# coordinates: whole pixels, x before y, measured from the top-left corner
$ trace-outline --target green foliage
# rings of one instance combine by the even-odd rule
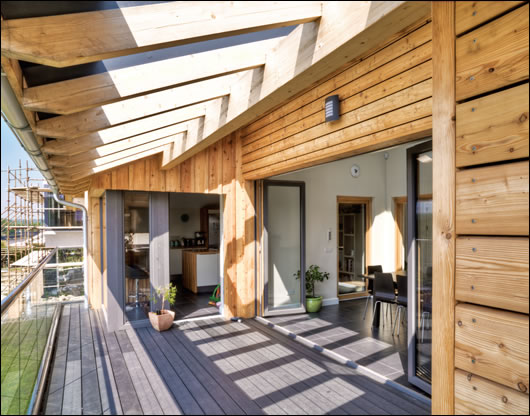
[[[329,279],[329,272],[324,272],[320,270],[319,266],[315,265],[311,265],[308,269],[305,274],[305,278],[306,294],[311,293],[313,298],[315,295],[315,282],[322,282]],[[294,275],[298,279],[300,279],[300,269]]]
[[[166,300],[170,305],[174,305],[176,301],[177,288],[174,284],[170,284],[167,286],[161,286],[156,288],[150,300],[154,303],[161,302],[163,305]]]

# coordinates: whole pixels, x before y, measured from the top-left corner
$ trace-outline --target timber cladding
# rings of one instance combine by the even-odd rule
[[[161,170],[161,154],[141,159],[94,176],[88,193],[93,201],[106,190],[124,190],[166,192],[206,193],[223,195],[224,298],[225,302],[224,311],[226,317],[238,316],[243,317],[253,317],[255,309],[254,276],[254,218],[255,214],[254,201],[254,183],[243,179],[241,172],[241,150],[240,137],[236,132],[210,146],[179,165],[167,170]],[[93,261],[94,278],[98,279],[97,274],[99,260],[94,257]],[[90,213],[95,233],[98,224],[93,216],[97,213],[96,208]]]
[[[456,214],[455,287],[455,345],[454,404],[456,414],[528,414],[529,364],[528,352],[529,300],[528,296],[529,284],[529,127],[528,123],[529,101],[528,27],[529,5],[525,2],[456,2],[455,14],[456,100],[456,152],[455,207]]]
[[[314,87],[242,129],[242,144],[243,176],[248,179],[260,179],[314,165],[429,136],[432,128],[432,25],[429,20],[420,23],[388,41],[383,47],[371,52],[342,72]],[[325,123],[324,104],[326,96],[339,94],[341,118],[337,121]]]

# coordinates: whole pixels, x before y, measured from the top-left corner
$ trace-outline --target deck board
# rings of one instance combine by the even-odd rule
[[[81,304],[70,304],[63,307],[45,410],[47,414],[327,414],[426,414],[431,412],[427,406],[397,390],[366,377],[353,369],[339,364],[299,344],[253,320],[237,323],[211,319],[182,323],[163,333],[159,333],[150,328],[129,328],[111,333],[106,331],[97,312],[85,310]]]

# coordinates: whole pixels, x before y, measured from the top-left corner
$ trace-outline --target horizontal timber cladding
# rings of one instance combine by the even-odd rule
[[[504,386],[468,372],[456,369],[455,374],[455,414],[460,415],[480,414],[509,415],[523,415],[528,413],[528,395]]]
[[[243,317],[253,317],[255,312],[254,273],[254,219],[255,215],[254,202],[254,183],[243,179],[241,171],[241,139],[237,132],[215,143],[191,158],[169,170],[161,170],[161,154],[139,160],[117,168],[93,176],[89,193],[99,195],[105,190],[120,190],[203,193],[219,194],[223,195],[223,231],[224,273],[224,313],[226,317],[238,316]]]
[[[529,239],[524,237],[459,237],[456,241],[456,300],[525,313],[529,313]]]
[[[456,203],[455,298],[458,303],[455,309],[455,350],[454,401],[456,414],[529,414],[528,386],[529,362],[528,358],[529,284],[529,136],[528,45],[529,3],[516,1],[504,2],[456,2],[456,122]]]
[[[457,234],[474,235],[529,235],[529,168],[528,161],[509,163],[492,166],[476,168],[458,171],[456,175],[456,228]]]
[[[461,167],[522,158],[529,156],[529,85],[526,83],[521,85],[460,104],[456,105],[456,167]]]
[[[432,23],[427,23],[361,60],[342,72],[316,86],[242,129],[243,145],[242,153],[244,178],[258,179],[338,159],[427,136],[431,134],[432,94]],[[334,122],[325,123],[324,104],[326,96],[339,94],[341,118]]]
[[[456,322],[455,329],[455,367],[467,371],[522,392],[528,393],[529,373],[529,320],[528,315],[516,313],[469,304],[460,304],[456,306],[455,315]]]
[[[455,25],[456,35],[460,35],[492,19],[524,3],[524,1],[457,1],[455,5],[456,20]]]
[[[456,100],[459,101],[483,93],[487,92],[527,79],[529,75],[529,51],[528,47],[529,41],[529,5],[525,5],[461,37],[456,40]]]

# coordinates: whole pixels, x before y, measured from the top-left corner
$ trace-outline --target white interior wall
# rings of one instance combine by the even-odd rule
[[[337,196],[372,197],[372,221],[371,258],[366,259],[366,265],[382,265],[385,272],[395,271],[395,229],[393,214],[392,197],[406,196],[406,149],[420,143],[415,142],[390,149],[353,157],[288,174],[280,175],[273,178],[278,180],[303,181],[306,185],[306,268],[312,264],[316,264],[331,274],[329,280],[317,286],[317,295],[322,295],[326,304],[337,303]],[[360,166],[360,177],[352,178],[350,170],[353,164]],[[327,237],[327,229],[332,229],[331,241]]]

